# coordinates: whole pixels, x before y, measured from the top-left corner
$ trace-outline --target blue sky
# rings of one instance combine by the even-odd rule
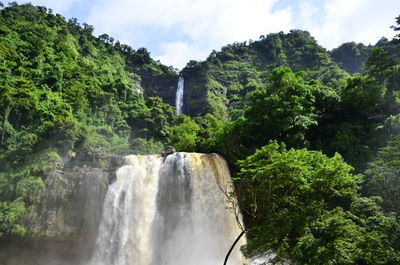
[[[115,39],[128,44],[134,48],[145,47],[150,51],[152,57],[167,65],[172,65],[177,68],[182,68],[190,60],[204,60],[212,50],[218,50],[228,43],[245,41],[250,39],[257,40],[260,35],[282,31],[286,32],[292,29],[299,29],[308,30],[317,40],[319,44],[328,49],[334,48],[345,42],[352,41],[375,44],[383,35],[391,40],[395,33],[389,27],[395,23],[395,19],[400,13],[400,0],[258,0],[101,0],[28,0],[35,5],[44,5],[67,18],[76,17],[80,23],[85,22],[95,27],[95,35],[106,33]],[[16,1],[23,4],[28,1]]]

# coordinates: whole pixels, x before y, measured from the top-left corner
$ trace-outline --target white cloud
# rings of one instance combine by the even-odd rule
[[[222,0],[200,0],[201,6],[194,6],[191,12],[193,14],[185,22],[184,30],[194,41],[199,42],[204,41],[219,45],[227,44],[231,42],[258,38],[262,34],[273,31],[288,30],[292,27],[291,23],[291,13],[290,9],[281,10],[276,12],[272,12],[272,6],[277,1],[254,0],[250,1],[242,0],[232,0],[228,1]],[[196,12],[197,8],[201,8],[202,12]],[[213,47],[218,49],[218,46]]]
[[[156,34],[163,34],[171,30],[178,31],[184,38],[173,40],[162,40],[157,44],[162,46],[162,54],[157,56],[162,61],[168,65],[172,64],[177,67],[183,65],[183,61],[187,62],[191,59],[204,59],[214,49],[218,49],[222,46],[235,41],[244,41],[250,39],[258,39],[260,35],[278,31],[286,31],[294,27],[291,23],[292,12],[291,7],[275,11],[271,8],[277,0],[173,0],[166,1],[158,0],[137,1],[121,0],[115,0],[111,3],[105,0],[99,0],[96,6],[92,10],[87,22],[94,25],[97,33],[112,32],[116,39],[130,40],[131,44],[143,45],[140,40],[147,38],[146,30]]]
[[[391,39],[394,35],[393,31],[390,29],[390,25],[394,24],[394,18],[397,16],[400,9],[400,1],[396,0],[377,1],[375,0],[326,0],[324,4],[320,9],[323,23],[313,23],[303,27],[310,31],[313,36],[317,39],[322,46],[331,49],[338,46],[343,43],[351,41],[362,42],[366,44],[375,44],[383,35]]]
[[[302,28],[312,28],[313,25],[315,20],[313,18],[318,14],[316,13],[320,11],[320,8],[316,7],[312,2],[308,1],[304,1],[299,4],[299,9],[298,16],[299,26]]]
[[[206,58],[210,52],[199,48],[195,46],[190,46],[189,44],[182,42],[178,41],[176,42],[167,43],[162,45],[162,49],[163,51],[161,55],[156,57],[155,59],[160,61],[164,64],[168,65],[172,65],[180,69],[184,67],[188,62],[190,60],[198,60]]]

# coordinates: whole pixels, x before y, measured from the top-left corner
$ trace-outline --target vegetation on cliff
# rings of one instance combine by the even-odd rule
[[[400,249],[398,249],[400,226],[394,215],[385,215],[378,205],[379,199],[375,197],[360,197],[359,192],[362,176],[351,174],[352,168],[344,162],[341,156],[337,154],[330,158],[317,151],[309,151],[305,149],[287,149],[284,144],[279,145],[275,141],[259,149],[252,155],[238,162],[240,169],[237,180],[240,188],[240,199],[246,213],[253,213],[254,219],[252,226],[248,234],[248,243],[245,248],[245,253],[252,254],[270,249],[274,249],[278,254],[275,262],[286,258],[293,260],[298,264],[398,264],[399,260]]]
[[[135,50],[105,34],[94,38],[92,26],[78,23],[76,19],[68,20],[46,8],[12,3],[0,10],[0,237],[31,235],[34,231],[25,221],[37,213],[36,209],[46,192],[46,177],[57,169],[63,160],[84,156],[86,161],[101,160],[102,155],[159,152],[165,144],[172,144],[180,151],[218,152],[226,157],[232,169],[240,204],[245,213],[249,241],[244,250],[249,256],[273,249],[278,254],[277,259],[289,259],[300,264],[398,264],[400,251],[398,189],[399,169],[400,91],[399,36],[392,40],[383,39],[373,46],[351,43],[344,44],[330,52],[321,47],[308,32],[298,30],[261,36],[259,40],[227,45],[219,51],[213,51],[205,62],[190,61],[181,73],[185,80],[184,115],[175,116],[173,105],[178,72],[153,60],[145,48]],[[399,31],[400,20],[398,16],[394,30]]]
[[[34,209],[30,209],[37,201],[44,190],[43,180],[56,167],[59,160],[66,157],[73,157],[78,151],[95,160],[102,154],[110,153],[117,154],[159,152],[169,140],[171,127],[175,125],[176,119],[173,107],[162,102],[161,98],[143,96],[152,93],[143,91],[142,82],[149,90],[152,85],[145,82],[150,74],[155,81],[162,80],[177,79],[177,75],[173,70],[158,63],[151,59],[144,49],[134,50],[128,46],[113,42],[112,38],[104,34],[97,38],[92,35],[93,27],[87,24],[79,25],[76,19],[67,20],[44,7],[11,3],[8,7],[0,10],[0,202],[0,234],[26,234],[23,219],[34,213]]]
[[[257,42],[236,44],[223,49],[220,53],[212,53],[206,62],[190,62],[183,72],[184,76],[192,71],[202,78],[193,78],[199,85],[204,81],[207,95],[202,98],[207,105],[203,110],[207,115],[194,118],[201,127],[197,132],[197,140],[192,149],[207,152],[219,152],[227,158],[236,174],[236,190],[249,227],[248,244],[244,249],[248,255],[259,254],[271,249],[276,251],[278,255],[276,260],[287,259],[300,264],[397,264],[400,250],[398,208],[398,144],[400,109],[399,101],[400,65],[397,56],[398,40],[387,41],[381,40],[375,47],[370,47],[367,56],[360,59],[363,72],[350,75],[339,68],[322,49],[308,56],[305,47],[299,49],[299,60],[285,60],[289,65],[279,64],[280,55],[269,60],[277,65],[270,66],[267,59],[261,55],[248,55],[254,45],[258,47],[264,40]],[[288,34],[269,35],[281,40],[288,39],[293,35],[308,36],[305,32],[293,31]],[[254,79],[240,79],[239,74],[251,72]],[[266,145],[270,140],[285,143],[280,145],[275,142]],[[226,124],[214,121],[225,118]],[[261,66],[257,69],[258,64],[251,57],[258,59]],[[287,54],[284,49],[286,58],[296,58]]]
[[[223,47],[219,52],[213,51],[205,62],[191,62],[182,70],[182,74],[185,78],[185,90],[196,92],[196,97],[192,96],[192,92],[187,94],[185,100],[188,104],[183,112],[193,116],[200,114],[211,113],[226,120],[236,119],[244,106],[244,98],[247,93],[260,88],[265,88],[269,86],[268,77],[272,70],[279,67],[290,67],[294,72],[306,71],[305,79],[308,81],[314,79],[337,90],[341,85],[341,80],[348,76],[331,58],[329,53],[323,48],[317,44],[316,40],[307,32],[298,30],[293,30],[286,34],[282,32],[261,36],[260,40],[231,44]]]

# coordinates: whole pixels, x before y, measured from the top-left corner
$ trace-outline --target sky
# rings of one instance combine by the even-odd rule
[[[260,36],[282,31],[287,32],[292,29],[308,30],[320,45],[330,50],[345,42],[353,41],[367,44],[375,44],[381,37],[392,38],[396,33],[389,27],[395,24],[395,17],[400,16],[400,0],[394,0],[110,0],[28,0],[16,2],[21,3],[30,2],[35,5],[42,5],[53,9],[54,13],[59,13],[68,19],[74,17],[81,23],[87,23],[94,26],[96,36],[106,33],[115,39],[127,44],[136,49],[143,47],[147,48],[153,58],[168,66],[172,65],[179,69],[183,68],[189,60],[205,60],[212,50],[218,51],[223,46],[230,43],[251,40],[258,40]]]

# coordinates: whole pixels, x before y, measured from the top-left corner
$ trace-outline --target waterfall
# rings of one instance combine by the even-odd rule
[[[181,76],[180,75],[178,82],[176,94],[176,100],[175,104],[176,110],[176,115],[182,114],[183,101],[184,83],[184,78]]]
[[[94,265],[117,265],[140,264],[150,264],[149,236],[148,236],[155,213],[156,207],[156,198],[158,183],[158,171],[162,161],[160,157],[144,156],[127,156],[128,165],[119,168],[117,172],[117,179],[108,189],[103,206],[103,213],[92,259],[89,264]]]
[[[225,161],[217,155],[210,155],[191,153],[175,153],[164,158],[156,155],[150,156],[127,156],[128,165],[117,170],[117,179],[109,188],[103,206],[103,214],[93,254],[89,264],[95,265],[222,265],[226,254],[231,245],[240,232],[234,215],[221,188],[229,193],[229,172]],[[228,265],[241,265],[245,262],[239,250],[240,245],[245,244],[243,239],[231,254]]]

